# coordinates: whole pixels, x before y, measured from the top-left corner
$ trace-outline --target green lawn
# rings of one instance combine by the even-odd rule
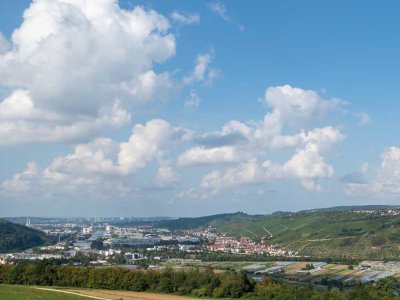
[[[9,285],[0,285],[0,299],[3,300],[46,300],[86,300],[91,299],[83,296],[72,295],[55,292],[39,290],[32,287],[27,286]]]

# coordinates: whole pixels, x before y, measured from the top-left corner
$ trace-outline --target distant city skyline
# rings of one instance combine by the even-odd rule
[[[251,214],[262,214],[346,205],[381,204],[400,205],[400,144],[397,132],[400,128],[400,26],[398,1],[336,1],[332,2],[276,0],[250,3],[238,0],[222,1],[40,0],[0,2],[0,216],[171,216],[197,216],[240,211]]]

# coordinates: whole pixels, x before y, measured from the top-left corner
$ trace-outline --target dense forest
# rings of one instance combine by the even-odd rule
[[[378,282],[375,286],[369,285],[358,285],[349,291],[342,291],[335,289],[318,290],[310,286],[301,287],[281,284],[268,276],[258,283],[245,273],[232,271],[216,274],[211,268],[204,270],[195,269],[187,270],[177,270],[167,269],[163,271],[155,271],[131,270],[120,268],[85,268],[68,265],[61,266],[47,261],[37,261],[33,263],[20,263],[16,265],[0,265],[0,284],[8,284],[56,286],[101,289],[158,292],[199,297],[263,299],[290,300],[311,299],[315,300],[324,299],[347,299],[356,300],[400,299],[397,295],[399,286],[393,278],[387,278]]]
[[[42,245],[46,242],[46,238],[45,234],[31,228],[22,225],[16,224],[0,219],[0,253],[16,251],[37,246]]]

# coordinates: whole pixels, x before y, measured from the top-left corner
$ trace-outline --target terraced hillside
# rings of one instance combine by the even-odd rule
[[[341,257],[363,259],[400,259],[400,216],[381,216],[381,210],[377,210],[375,213],[363,214],[346,211],[319,211],[296,213],[280,213],[264,216],[249,216],[242,214],[235,214],[228,218],[211,218],[207,225],[215,226],[219,232],[223,232],[235,236],[248,236],[259,240],[263,236],[270,236],[269,243],[278,244],[287,249],[299,251],[299,254],[316,257]]]
[[[219,231],[237,235],[243,235],[257,237],[268,235],[267,230],[272,234],[271,244],[279,244],[288,249],[297,250],[300,254],[319,257],[345,257],[363,259],[398,259],[400,255],[400,216],[388,216],[368,215],[345,212],[319,212],[317,213],[297,214],[275,217],[267,217],[262,220],[250,222],[223,224],[215,224]]]

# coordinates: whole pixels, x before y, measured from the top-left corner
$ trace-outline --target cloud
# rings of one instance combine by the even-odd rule
[[[373,182],[374,189],[377,189],[382,192],[394,193],[395,194],[400,194],[400,147],[390,147],[383,152],[381,156],[381,165],[377,172],[377,175]]]
[[[344,139],[344,136],[338,129],[331,126],[320,128],[316,128],[312,130],[307,132],[303,130],[298,134],[292,135],[277,135],[272,138],[270,144],[271,149],[277,150],[287,148],[292,148],[297,147],[304,146],[311,143],[318,147],[318,151],[323,152],[327,152],[331,151],[336,144]]]
[[[82,2],[77,0],[37,0],[25,11],[22,24],[14,31],[10,42],[0,35],[0,86],[14,90],[7,98],[0,102],[1,107],[16,105],[17,100],[10,101],[20,95],[23,99],[18,104],[29,105],[19,119],[11,124],[3,114],[0,118],[0,125],[2,129],[2,140],[10,140],[12,144],[24,141],[26,136],[35,135],[38,141],[44,142],[81,140],[89,138],[105,127],[115,127],[117,122],[106,123],[103,119],[103,113],[116,105],[126,116],[141,106],[153,102],[167,101],[175,94],[179,86],[168,72],[157,73],[154,69],[155,64],[161,64],[175,55],[176,44],[174,35],[169,32],[170,24],[165,17],[152,10],[147,10],[138,6],[130,10],[121,9],[116,1],[112,0]],[[61,133],[49,138],[44,136],[55,127]],[[58,116],[49,123],[49,116]],[[119,122],[118,127],[127,123]]]
[[[11,95],[3,100],[0,104],[0,120],[18,120],[23,119],[27,120],[32,119],[39,119],[46,118],[50,120],[54,119],[58,119],[61,117],[59,115],[55,114],[52,115],[44,111],[35,108],[30,95],[29,91],[25,90],[14,90]]]
[[[359,122],[358,120],[358,125],[360,126],[364,126],[369,124],[370,122],[371,124],[371,118],[367,113],[363,112],[359,112],[357,115]]]
[[[319,178],[328,178],[333,176],[334,172],[333,167],[327,164],[323,155],[322,154],[330,151],[333,147],[344,139],[344,136],[338,130],[331,127],[326,127],[324,128],[317,128],[307,133],[300,134],[300,141],[297,145],[296,153],[287,161],[280,165],[267,160],[263,164],[269,178],[289,178],[299,179],[304,187],[309,190],[323,191],[322,187],[315,182]]]
[[[234,22],[237,27],[237,28],[240,32],[244,32],[245,31],[245,27],[243,24],[239,23],[231,18],[228,14],[227,10],[224,4],[223,4],[219,1],[214,1],[216,2],[209,3],[207,6],[213,14],[214,14],[220,17],[226,22]]]
[[[183,190],[177,194],[176,198],[178,199],[191,200],[205,200],[209,198],[210,196],[210,194],[209,193],[205,193],[204,190],[199,189],[189,188],[190,189]]]
[[[159,186],[164,187],[172,186],[180,180],[180,175],[172,168],[171,163],[170,161],[163,161],[165,162],[161,162],[156,176],[156,181]]]
[[[229,163],[237,163],[253,155],[253,153],[249,151],[243,151],[243,148],[237,147],[241,144],[244,148],[248,147],[253,148],[254,144],[249,140],[253,138],[254,130],[245,124],[234,120],[232,120],[223,126],[222,130],[220,131],[206,133],[195,138],[194,137],[194,142],[200,145],[189,149],[180,155],[177,160],[179,166],[206,165]]]
[[[376,197],[395,197],[396,200],[400,192],[400,147],[389,147],[382,152],[381,157],[381,162],[380,166],[374,168],[369,166],[367,167],[363,166],[361,173],[364,178],[360,177],[361,180],[351,180],[352,177],[345,179],[351,179],[342,181],[346,186],[346,192],[351,195],[372,195]]]
[[[193,24],[201,22],[200,21],[200,16],[197,14],[186,14],[175,10],[170,16],[174,21],[189,25],[189,24]]]
[[[25,90],[15,90],[12,94],[0,103],[0,144],[44,143],[49,142],[72,142],[86,139],[102,129],[109,128],[117,128],[129,123],[131,118],[130,113],[123,109],[119,101],[114,102],[111,106],[100,107],[97,116],[77,116],[72,119],[63,114],[43,109],[36,108],[29,91]]]
[[[333,176],[334,172],[333,167],[327,164],[324,158],[321,154],[318,146],[318,142],[310,142],[296,150],[295,154],[282,164],[276,163],[270,160],[266,160],[260,165],[255,158],[248,159],[242,162],[236,167],[230,167],[222,173],[216,169],[203,177],[201,186],[205,188],[210,188],[219,189],[241,184],[257,183],[264,182],[269,182],[273,180],[292,179],[298,179],[305,189],[317,191],[322,191],[323,189],[317,182],[317,178],[328,178]],[[193,155],[192,161],[196,159]],[[212,161],[210,156],[208,161]]]
[[[323,123],[330,112],[340,110],[343,102],[337,99],[329,100],[322,99],[316,92],[304,90],[287,86],[271,87],[266,90],[265,101],[270,111],[266,113],[263,121],[259,122],[252,121],[246,124],[236,121],[231,121],[224,125],[221,131],[206,133],[194,139],[202,146],[193,148],[184,152],[185,164],[180,165],[195,165],[197,160],[211,164],[225,161],[219,150],[223,147],[229,147],[231,153],[235,153],[235,160],[231,159],[231,163],[237,163],[237,166],[230,167],[224,171],[214,170],[204,177],[201,186],[217,189],[239,184],[244,184],[286,179],[298,179],[303,186],[309,190],[322,191],[323,189],[317,182],[319,178],[328,178],[333,176],[334,172],[333,167],[326,163],[325,156],[333,151],[344,138],[340,130],[332,126],[318,127],[312,127],[312,125]],[[284,163],[277,163],[268,158],[266,154],[283,149],[294,150],[293,154]],[[200,155],[193,155],[199,153],[207,153],[207,161]],[[294,126],[293,120],[297,120],[298,126]],[[284,134],[293,131],[298,132],[293,134]],[[261,164],[257,161],[265,161]]]
[[[265,175],[259,167],[257,161],[253,159],[247,162],[243,163],[236,167],[231,167],[226,170],[222,175],[220,171],[216,170],[213,171],[204,176],[201,183],[201,187],[209,189],[217,189],[229,187],[237,185],[257,183],[265,181]]]
[[[286,174],[292,177],[304,179],[309,179],[317,177],[330,177],[334,174],[333,168],[325,163],[324,158],[320,155],[316,146],[311,144],[300,150],[288,161],[282,166],[282,171]]]
[[[264,99],[264,103],[271,109],[270,113],[266,115],[264,121],[265,131],[272,133],[272,134],[280,131],[284,129],[283,126],[287,126],[292,129],[305,129],[318,123],[325,120],[326,115],[330,112],[336,110],[341,111],[346,102],[336,98],[329,100],[322,99],[317,92],[310,90],[305,90],[287,85],[282,86],[271,87],[266,90]]]
[[[196,91],[192,90],[190,93],[190,97],[185,101],[184,107],[187,108],[195,108],[200,106],[201,100],[199,96],[197,95]]]
[[[188,150],[180,155],[177,160],[179,166],[205,165],[213,164],[230,163],[239,162],[240,158],[238,153],[234,147],[225,146],[223,147],[210,148],[200,147],[195,147]]]
[[[319,185],[315,179],[302,179],[301,182],[302,186],[307,190],[311,191],[320,192],[324,191],[324,189],[320,184]]]
[[[35,181],[37,176],[39,172],[39,168],[35,162],[29,162],[25,171],[18,173],[14,175],[12,180],[8,180],[3,183],[2,185],[3,191],[10,192],[14,192],[18,194],[30,193],[29,192],[31,188],[31,184],[30,186],[31,181]]]
[[[245,136],[238,132],[234,132],[223,134],[216,132],[210,132],[212,133],[207,133],[195,139],[198,144],[200,144],[210,148],[215,147],[225,146],[232,145],[236,145],[240,143],[245,143],[247,140],[246,136]]]
[[[16,196],[31,192],[38,196],[47,189],[54,192],[66,191],[81,192],[92,196],[97,193],[96,189],[102,191],[114,184],[111,190],[123,196],[135,186],[130,176],[137,173],[151,163],[158,163],[159,167],[156,177],[156,182],[160,185],[166,186],[176,182],[180,177],[173,169],[170,161],[165,158],[171,147],[189,138],[190,131],[180,127],[175,127],[163,120],[155,119],[149,121],[145,124],[136,124],[128,141],[119,143],[109,138],[98,138],[89,143],[79,144],[75,146],[73,153],[55,158],[47,167],[41,170],[35,162],[29,163],[25,171],[15,174],[12,179],[5,181],[2,186],[4,194]]]
[[[210,10],[215,14],[219,16],[225,21],[229,21],[229,16],[228,16],[226,8],[221,2],[217,1],[218,2],[214,2],[210,3],[207,5]]]
[[[304,187],[309,190],[323,191],[322,187],[315,182],[319,178],[328,178],[333,176],[334,172],[333,167],[327,164],[323,155],[321,154],[328,152],[335,145],[342,141],[344,137],[338,130],[331,127],[327,127],[323,128],[317,128],[311,131],[306,134],[302,133],[301,136],[302,141],[298,143],[296,152],[289,160],[282,164],[276,164],[271,161],[266,160],[263,164],[269,179],[280,178],[289,178],[299,179]]]
[[[179,172],[189,172],[188,168],[195,166],[209,169],[200,181],[197,193],[191,193],[193,197],[203,195],[209,196],[219,190],[239,185],[262,184],[280,180],[297,181],[306,189],[316,191],[325,190],[320,184],[321,179],[334,177],[334,168],[328,162],[327,158],[336,148],[345,137],[339,129],[331,125],[317,126],[330,122],[329,113],[340,111],[342,103],[338,100],[324,100],[315,92],[285,86],[269,88],[266,98],[268,110],[263,119],[246,122],[232,120],[223,125],[220,130],[202,133],[194,137],[190,130],[159,119],[152,119],[145,123],[134,125],[129,138],[124,141],[117,141],[107,138],[96,138],[89,142],[77,143],[71,153],[53,159],[49,165],[42,168],[35,162],[30,163],[25,170],[16,174],[10,179],[3,182],[1,194],[15,197],[29,194],[29,197],[39,197],[43,194],[50,199],[56,195],[63,195],[107,199],[107,188],[115,198],[140,197],[142,184],[151,176],[154,187],[163,188],[177,187],[180,180],[185,179]],[[34,122],[39,117],[46,125],[45,130],[39,127],[33,128],[41,134],[29,137],[29,130],[25,134],[25,138],[32,141],[45,134],[48,139],[56,140],[58,135],[67,135],[70,127],[75,125],[64,115],[35,105],[29,90],[17,90],[5,101],[0,104],[0,118],[14,122],[21,118],[25,122]],[[129,113],[121,108],[118,101],[111,106],[103,108],[99,114],[92,117],[82,115],[81,126],[73,130],[97,130],[93,126],[117,126],[128,119]],[[291,126],[292,118],[297,118],[307,125],[295,128]],[[70,138],[77,137],[75,132]]]
[[[311,187],[311,183],[314,179],[324,177],[331,177],[334,173],[333,167],[325,163],[325,159],[320,154],[317,147],[313,144],[309,144],[303,149],[299,149],[290,159],[281,166],[275,166],[273,172],[276,172],[277,174],[272,173],[270,176],[275,176],[289,178],[297,178],[302,180],[303,185],[307,188]],[[264,162],[264,166],[267,166],[266,162]]]
[[[8,41],[4,35],[0,32],[0,55],[7,52],[9,50],[10,46],[9,42]]]
[[[105,171],[109,166],[102,158],[75,157],[76,154],[55,159],[50,166],[40,169],[36,162],[29,162],[25,171],[15,174],[12,179],[4,181],[0,193],[3,198],[6,197],[11,200],[20,201],[24,204],[32,203],[36,206],[42,203],[48,203],[45,205],[57,206],[64,205],[62,209],[66,209],[71,205],[84,205],[88,202],[92,202],[94,205],[104,201],[108,202],[112,198],[116,199],[122,197],[134,197],[135,191],[131,184],[122,182],[121,178],[112,176],[107,176],[103,173],[99,173],[100,161],[103,165],[101,171]],[[79,171],[77,165],[83,161],[85,164],[85,170]],[[96,155],[101,156],[101,150],[97,150]],[[71,162],[66,160],[71,158]],[[83,199],[85,202],[79,203]]]
[[[183,83],[189,85],[187,84],[192,84],[196,82],[205,82],[206,84],[210,84],[216,79],[220,76],[220,70],[210,67],[210,65],[213,59],[214,55],[213,51],[207,54],[201,54],[197,56],[196,63],[195,67],[191,74],[183,78]]]
[[[148,122],[144,125],[139,124],[134,126],[131,137],[130,137],[128,142],[121,143],[120,147],[120,151],[118,155],[118,162],[120,170],[124,173],[129,174],[143,168],[151,160],[158,159],[162,159],[169,146],[178,141],[183,141],[189,139],[190,135],[189,131],[180,127],[175,127],[166,121],[157,119]]]
[[[305,130],[306,126],[291,127],[293,119],[297,119],[304,124],[313,124],[323,122],[323,117],[331,111],[340,110],[341,100],[325,100],[320,98],[316,92],[312,91],[307,91],[286,85],[286,86],[268,88],[266,92],[266,101],[271,111],[267,112],[263,120],[259,122],[251,121],[246,124],[235,120],[230,121],[224,125],[220,131],[209,132],[199,136],[193,140],[202,146],[194,148],[196,153],[200,149],[210,154],[220,155],[219,151],[210,151],[213,149],[219,149],[222,147],[229,146],[237,152],[242,159],[247,160],[262,155],[268,150],[277,150],[285,148],[294,149],[304,149],[311,146],[319,153],[327,153],[333,150],[334,146],[344,139],[344,135],[337,128],[330,126],[312,128],[311,130]],[[286,131],[292,131],[297,129],[298,133],[290,134],[282,134]],[[193,161],[197,156],[192,156]],[[219,162],[219,159],[214,160]]]
[[[222,130],[220,131],[206,133],[196,138],[195,139],[196,143],[209,148],[215,147],[236,145],[241,144],[248,142],[251,137],[253,133],[252,129],[248,126],[240,122],[232,120],[223,126]]]
[[[48,174],[57,174],[62,175],[59,177],[66,177],[67,175],[76,176],[107,174],[111,175],[119,173],[118,168],[115,164],[116,154],[118,151],[118,144],[109,138],[98,138],[89,143],[77,145],[74,150],[74,153],[54,159],[50,165],[46,170]]]

